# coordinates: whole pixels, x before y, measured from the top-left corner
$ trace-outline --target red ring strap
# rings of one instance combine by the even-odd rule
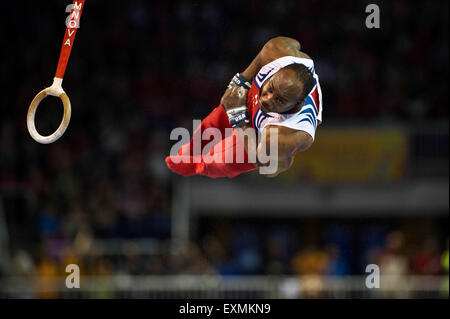
[[[71,12],[69,17],[67,20],[67,24],[66,31],[64,37],[59,59],[55,77],[63,79],[64,75],[70,55],[79,23],[84,5],[85,0],[74,0]]]

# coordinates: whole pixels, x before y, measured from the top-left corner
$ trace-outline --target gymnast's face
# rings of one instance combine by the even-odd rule
[[[301,94],[303,90],[303,83],[296,79],[294,72],[295,71],[282,69],[265,81],[260,91],[259,102],[261,110],[266,113],[270,112],[281,113],[294,113],[299,111],[304,101],[300,101]]]

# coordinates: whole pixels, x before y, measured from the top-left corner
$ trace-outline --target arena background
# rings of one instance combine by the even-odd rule
[[[227,1],[223,3],[191,1],[105,1],[87,0],[63,85],[72,102],[72,120],[65,134],[55,144],[40,145],[29,136],[26,126],[27,107],[36,93],[51,84],[64,34],[67,1],[1,1],[1,35],[0,188],[0,298],[308,298],[448,298],[448,218],[449,214],[448,123],[448,1]],[[202,119],[217,105],[232,75],[245,69],[267,40],[278,35],[294,37],[314,60],[323,90],[323,124],[319,127],[313,147],[297,156],[293,168],[273,180],[251,173],[234,179],[182,178],[167,170],[164,160],[175,141],[168,140],[171,129],[182,126],[192,130],[192,119]],[[50,97],[41,104],[37,116],[37,129],[45,135],[54,131],[63,115],[59,100]],[[381,288],[367,290],[365,284],[366,264],[379,264],[381,271]],[[67,264],[78,264],[81,272],[81,289],[67,289],[65,283]],[[366,6],[371,2],[380,6],[381,29],[366,29]]]

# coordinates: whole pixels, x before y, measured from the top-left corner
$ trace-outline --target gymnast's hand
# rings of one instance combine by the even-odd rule
[[[227,111],[234,108],[242,106],[246,106],[247,99],[248,93],[249,90],[243,87],[237,86],[228,87],[221,99],[221,104],[223,108]]]

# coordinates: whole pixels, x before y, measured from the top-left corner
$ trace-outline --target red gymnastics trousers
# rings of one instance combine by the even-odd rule
[[[238,133],[234,128],[230,135],[231,128],[227,114],[220,104],[202,121],[195,131],[190,142],[181,146],[176,155],[166,157],[167,166],[174,172],[184,176],[201,175],[207,176],[212,178],[225,177],[232,178],[243,173],[256,169],[254,164],[248,162],[248,157],[241,139]],[[207,128],[215,128],[220,131],[222,139],[213,145],[208,144],[214,141],[213,137],[205,140],[200,137]],[[233,154],[233,161],[225,161],[225,154]],[[244,154],[243,161],[236,160],[236,154]],[[208,152],[202,152],[205,146],[212,149]],[[252,108],[247,107],[251,119],[252,117]],[[199,143],[202,147],[197,147]],[[228,136],[225,134],[228,130]]]

